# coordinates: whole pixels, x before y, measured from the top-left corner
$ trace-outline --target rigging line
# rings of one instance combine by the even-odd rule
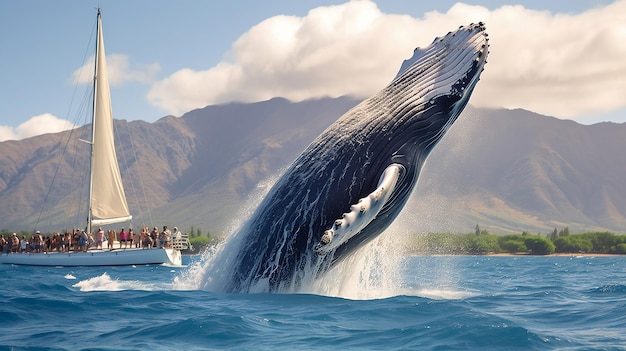
[[[87,164],[90,162],[89,156],[91,149],[87,147],[81,142],[79,138],[75,138],[74,143],[76,151],[75,153],[74,162],[71,168],[73,176],[80,176],[80,182],[78,198],[76,201],[78,204],[76,214],[75,223],[80,226],[71,226],[74,227],[81,228],[83,223],[85,223],[87,219],[83,217],[87,212],[88,209],[84,209],[83,206],[88,206],[89,200],[85,203],[83,200],[85,199],[84,194],[86,190],[90,175],[88,171],[89,167],[80,166]],[[88,94],[83,98],[82,111],[90,111],[91,103],[93,99],[94,92],[91,85],[89,90],[90,94]],[[84,115],[90,116],[93,113],[83,113]],[[72,206],[69,202],[67,206]]]
[[[68,195],[68,200],[64,200],[65,207],[65,213],[72,214],[76,217],[69,216],[65,216],[64,228],[79,228],[82,222],[84,197],[83,196],[85,190],[86,172],[87,168],[83,166],[88,158],[88,153],[89,149],[85,148],[83,144],[79,142],[80,135],[71,138],[71,146],[74,151],[71,161],[68,166],[69,172],[64,173],[71,184],[70,188],[74,189],[78,188],[78,194],[75,196],[75,191],[71,191]],[[80,106],[78,115],[88,115],[88,111],[93,94],[93,90],[88,88],[83,98]],[[74,184],[73,182],[79,180],[81,184]],[[69,157],[71,155],[66,152]]]
[[[131,133],[130,130],[130,123],[127,123],[126,125],[132,152],[136,163],[138,176],[139,181],[145,205],[145,211],[147,214],[150,225],[154,224],[150,208],[148,204],[145,188],[143,181],[143,177],[141,175],[142,169],[139,164],[137,156],[136,149],[133,142],[134,138],[130,137]],[[140,212],[143,212],[142,207],[139,203],[137,191],[133,191],[135,197],[135,201],[138,205]],[[141,215],[143,219],[143,213],[140,213],[140,217]]]
[[[127,185],[124,188],[127,199],[126,200],[128,204],[128,190],[132,188],[132,194],[134,195],[135,201],[140,213],[141,209],[137,200],[136,191],[134,185],[134,178],[129,159],[127,152],[123,152],[123,149],[118,151],[122,151],[120,156],[118,153],[118,161],[121,155],[126,175],[128,175],[125,179],[129,181],[123,181],[123,183]],[[130,144],[131,152],[134,148],[134,145],[132,143],[132,134],[130,133],[129,122],[120,120],[114,120],[114,130],[116,142],[115,141],[116,148],[123,146],[121,132],[119,130],[123,123],[126,125],[126,137]],[[137,160],[135,156],[135,165],[137,165]],[[130,210],[130,204],[129,206],[129,212]]]
[[[79,72],[76,76],[76,78],[71,100],[70,106],[68,109],[67,115],[69,116],[75,97],[78,86],[80,84],[85,71],[91,72],[91,67],[85,64],[87,61],[87,57],[90,51],[93,47],[93,40],[95,37],[95,33],[97,26],[97,20],[92,28],[86,48],[83,57],[82,61],[82,65]],[[81,113],[77,113],[74,125],[79,125]],[[90,83],[93,83],[93,77],[87,81]],[[78,111],[84,111],[80,107]],[[94,55],[94,59],[95,61],[95,53]],[[91,89],[87,89],[88,92]],[[93,60],[89,61],[93,62]]]
[[[122,122],[121,120],[115,120],[114,118],[113,122],[114,124],[113,129],[115,141],[114,144],[116,147],[116,156],[118,159],[118,164],[120,156],[117,152],[118,146],[122,146],[122,138],[116,126],[120,126]],[[130,182],[132,188],[132,182],[132,172],[130,172],[130,168],[126,152],[121,152],[121,156],[123,159],[123,163],[125,167],[127,176],[126,179],[131,181]],[[129,132],[128,137],[131,143],[131,150],[132,148],[132,139]],[[132,218],[128,221],[130,225],[132,229]],[[128,121],[124,121],[127,125],[128,125]],[[125,182],[121,182],[124,183],[129,184],[129,182]],[[124,189],[125,194],[127,189]],[[120,170],[120,177],[121,175],[121,168]],[[126,198],[127,204],[128,206],[128,202]],[[122,149],[118,151],[123,151]]]
[[[74,199],[71,192],[69,201],[66,201],[66,213],[73,213],[75,217],[66,216],[65,229],[72,228],[78,228],[82,222],[81,217],[84,215],[83,210],[83,204],[84,200],[83,196],[85,189],[85,183],[88,176],[87,172],[88,168],[83,166],[88,161],[89,151],[80,141],[80,134],[71,139],[74,152],[72,160],[68,167],[70,171],[67,175],[71,182],[79,179],[81,183],[77,186],[72,186],[73,190],[78,186],[78,193]],[[90,115],[90,108],[93,97],[93,90],[90,84],[84,94],[80,107],[78,111],[76,120],[78,121],[82,115],[83,120],[79,122],[87,125],[87,121],[91,120]],[[81,127],[81,131],[86,129]]]
[[[81,113],[77,113],[77,116],[69,131],[68,138],[65,142],[62,152],[58,155],[58,160],[56,169],[49,186],[40,209],[33,231],[38,227],[52,189],[54,183],[62,163],[62,159],[67,149],[69,143],[78,125],[78,117]],[[76,78],[72,94],[66,115],[70,117],[78,86],[80,83],[80,77],[83,76],[79,73]],[[85,63],[94,35],[96,26],[95,23],[89,36],[89,40],[83,56],[82,62]],[[57,145],[58,146],[64,142],[62,136]],[[79,108],[79,112],[83,110]],[[61,136],[64,134],[60,132]],[[84,70],[82,68],[80,72]]]
[[[61,173],[64,157],[68,155],[68,150],[71,145],[75,145],[77,138],[74,137],[81,128],[73,128],[67,131],[59,133],[61,138],[55,148],[58,153],[55,171],[49,185],[36,221],[34,230],[39,225],[54,186],[53,186],[58,180],[56,179],[64,175]],[[86,93],[83,97],[77,113],[77,115],[81,115],[85,110],[90,96],[88,88]],[[70,165],[72,172],[69,176],[75,176],[76,166],[76,159],[79,155],[75,152],[73,160]],[[68,209],[72,202],[73,201],[65,201],[62,197],[59,201],[64,201],[66,205],[65,207],[61,206],[61,208]],[[67,138],[63,139],[63,135],[67,133]]]

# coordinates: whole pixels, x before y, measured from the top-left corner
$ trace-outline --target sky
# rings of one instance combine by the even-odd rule
[[[232,102],[256,102],[279,96],[294,101],[323,97],[353,96],[367,98],[386,86],[396,74],[402,61],[411,56],[415,48],[428,46],[435,38],[466,24],[484,21],[490,38],[490,53],[487,66],[470,101],[473,106],[492,108],[522,108],[542,114],[589,124],[606,121],[626,123],[626,0],[564,0],[540,1],[478,0],[474,1],[336,0],[264,0],[194,1],[136,0],[132,1],[38,0],[0,1],[0,140],[18,140],[87,123],[75,117],[89,84],[97,6],[101,7],[114,117],[118,119],[154,121],[168,115],[180,116],[193,109]]]

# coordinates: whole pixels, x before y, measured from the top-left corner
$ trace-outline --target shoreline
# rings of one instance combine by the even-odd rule
[[[582,257],[605,256],[626,256],[626,255],[622,254],[595,253],[556,253],[545,255],[534,255],[526,253],[495,253],[493,254],[487,254],[484,256],[554,256],[577,257]]]
[[[626,257],[626,254],[618,254],[596,253],[557,253],[545,255],[535,255],[527,253],[497,253],[475,254],[440,254],[418,253],[411,253],[410,256],[481,256],[504,257],[514,257],[518,256],[527,257],[604,257],[602,256],[611,257],[619,257],[621,256]]]

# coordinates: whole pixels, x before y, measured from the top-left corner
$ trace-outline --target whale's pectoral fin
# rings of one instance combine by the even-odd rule
[[[375,190],[364,198],[359,199],[357,204],[352,205],[349,212],[343,214],[342,218],[335,220],[332,228],[325,231],[320,241],[315,248],[316,252],[323,255],[335,249],[358,233],[364,228],[373,220],[374,220],[392,193],[403,170],[403,166],[399,164],[391,164],[384,171]]]

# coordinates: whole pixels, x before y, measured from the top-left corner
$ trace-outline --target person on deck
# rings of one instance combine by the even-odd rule
[[[123,244],[124,246],[125,249],[127,245],[128,236],[128,233],[126,232],[124,228],[122,228],[119,234],[120,247],[121,249]]]
[[[157,226],[156,228],[155,226],[151,232],[150,231],[150,235],[152,242],[152,247],[157,247],[157,246],[159,242],[159,234]]]
[[[43,251],[46,252],[46,253],[51,251],[52,249],[52,237],[49,235],[48,234],[44,240]]]
[[[53,235],[52,242],[52,249],[58,252],[61,252],[62,250],[62,238],[59,232],[55,232]]]
[[[159,239],[160,247],[166,248],[170,248],[171,246],[171,232],[168,228],[167,226],[164,226],[160,236]]]
[[[177,227],[174,227],[172,235],[173,240],[180,239],[182,236],[182,234]]]
[[[135,236],[132,228],[130,228],[128,232],[127,243],[128,241],[128,246],[129,248],[133,248],[133,246],[134,236]]]
[[[104,232],[102,228],[99,228],[97,232],[96,233],[95,244],[96,242],[96,249],[102,249],[102,244],[104,240]]]
[[[85,231],[81,231],[79,238],[79,250],[83,252],[87,252],[88,246],[88,236],[86,232]]]
[[[27,249],[28,245],[29,244],[27,239],[26,236],[23,235],[21,240],[20,241],[20,253],[25,253]]]
[[[65,234],[63,243],[65,252],[69,252],[72,248],[72,235],[70,232],[66,232]]]
[[[115,230],[110,229],[108,233],[107,240],[108,242],[107,247],[112,250],[114,247],[113,248],[114,243],[116,240],[116,234]]]
[[[16,234],[17,233],[13,233],[11,241],[11,251],[12,253],[16,253],[19,251],[20,241]]]
[[[178,240],[182,239],[182,234],[179,230],[178,227],[174,227],[174,229],[172,235],[172,242],[174,245],[177,241]]]
[[[72,250],[76,252],[80,251],[80,241],[79,243],[80,237],[80,230],[78,229],[74,229],[71,239],[71,246]]]
[[[6,253],[8,248],[10,247],[9,242],[5,239],[4,235],[1,235],[0,238],[0,246],[2,250],[1,251],[2,253]]]
[[[40,231],[36,231],[35,235],[34,236],[34,252],[36,253],[40,253],[43,251],[43,247],[44,241]]]
[[[145,235],[144,231],[145,226],[142,226],[139,233],[136,236],[135,234],[134,242],[135,248],[141,248],[145,240]]]
[[[144,248],[148,248],[148,249],[152,248],[153,244],[150,234],[150,231],[148,227],[146,226],[145,225],[142,229],[142,235],[141,233],[142,241],[142,247]]]

